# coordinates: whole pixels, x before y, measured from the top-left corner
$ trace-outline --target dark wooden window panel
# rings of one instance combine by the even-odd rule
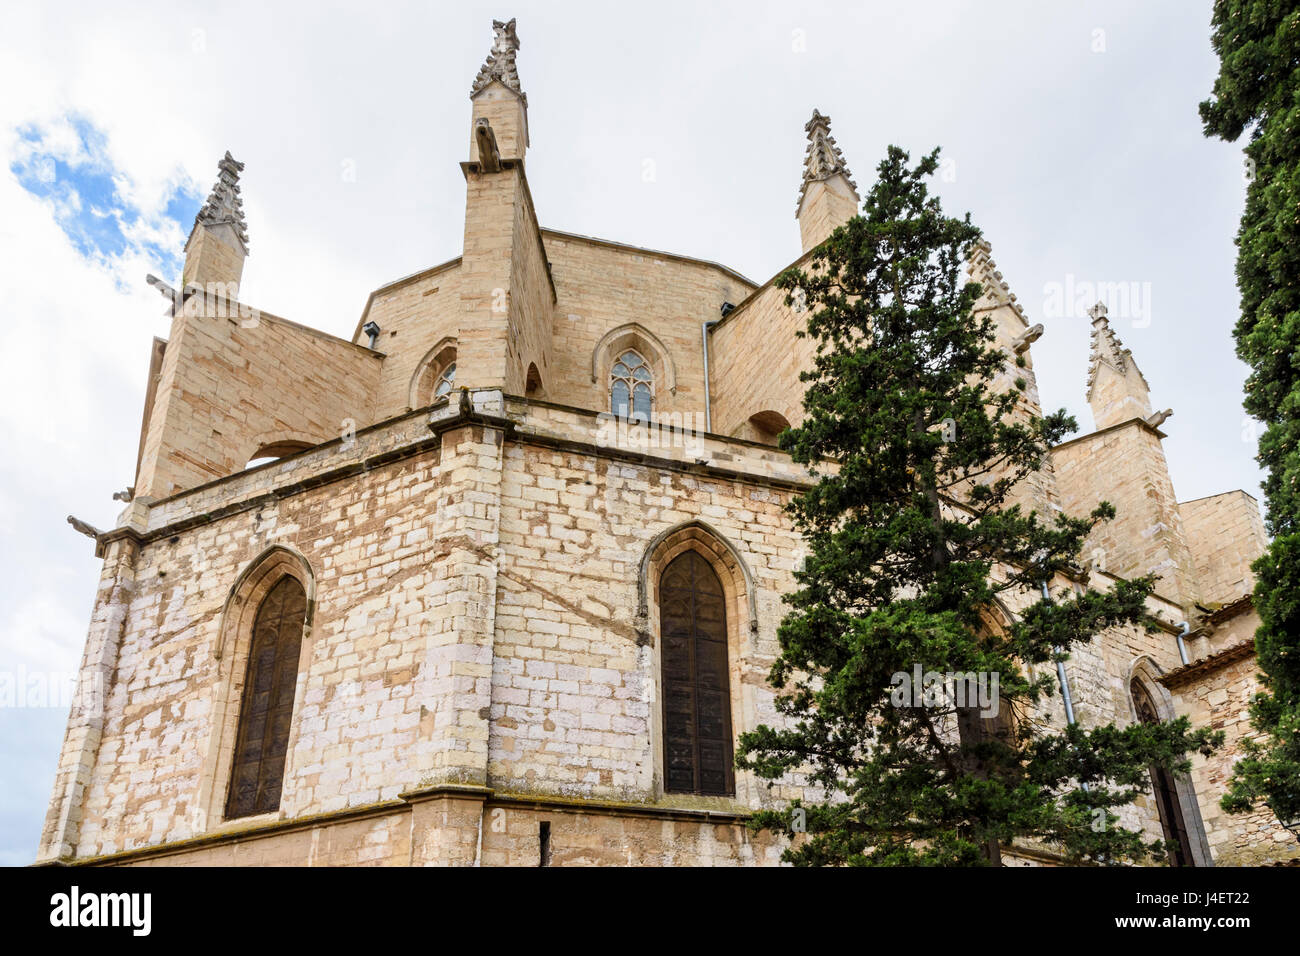
[[[266,594],[255,617],[239,715],[238,729],[225,816],[230,819],[274,811],[279,808],[306,609],[305,590],[295,578],[286,575]]]
[[[696,551],[688,551],[673,560],[661,575],[659,586],[663,704],[665,789],[669,792],[728,796],[734,794],[733,753],[725,597],[721,582],[708,562]]]
[[[1169,772],[1153,765],[1150,769],[1153,786],[1153,792],[1165,842],[1172,844],[1169,859],[1170,866],[1194,866],[1189,854],[1190,844],[1183,812],[1174,781]],[[1143,723],[1153,724],[1160,722],[1158,711],[1147,689],[1138,681],[1132,681],[1131,691],[1138,719]]]

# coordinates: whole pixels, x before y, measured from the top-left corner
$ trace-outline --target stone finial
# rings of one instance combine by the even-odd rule
[[[520,45],[516,30],[516,21],[513,17],[507,22],[493,20],[494,41],[487,58],[474,80],[471,90],[471,97],[483,90],[494,81],[498,81],[515,93],[526,103],[526,96],[522,90],[516,68],[516,55]]]
[[[229,225],[244,247],[248,245],[247,225],[244,216],[238,178],[245,165],[235,160],[228,150],[218,165],[219,176],[206,202],[195,218],[195,228],[222,225]]]
[[[809,142],[805,154],[803,175],[797,205],[802,204],[807,187],[810,183],[829,179],[837,174],[843,176],[856,193],[857,187],[852,178],[842,153],[830,133],[830,119],[814,109],[812,117],[805,126]]]
[[[1010,306],[1021,319],[1026,321],[1023,306],[1017,302],[1016,296],[1010,289],[991,254],[991,244],[985,239],[981,238],[973,244],[968,253],[967,272],[971,279],[982,286],[981,302],[986,307]]]
[[[1101,366],[1106,364],[1122,377],[1135,373],[1144,390],[1148,387],[1144,377],[1133,360],[1129,349],[1125,348],[1118,336],[1109,325],[1106,305],[1099,301],[1087,311],[1092,324],[1090,339],[1090,354],[1087,397],[1090,402]]]

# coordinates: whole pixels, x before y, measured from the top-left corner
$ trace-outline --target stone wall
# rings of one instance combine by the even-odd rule
[[[461,309],[459,271],[461,260],[457,259],[390,284],[372,293],[359,321],[353,339],[360,346],[369,342],[361,328],[372,320],[382,329],[376,347],[384,356],[377,382],[374,401],[375,421],[386,421],[429,403],[431,395],[415,394],[414,383],[421,366],[446,344],[454,345],[459,332]]]
[[[372,420],[371,397],[379,374],[380,358],[365,348],[264,313],[241,314],[237,304],[218,302],[217,309],[189,316],[184,309],[175,317],[148,423],[136,488],[139,495],[160,498],[242,470],[262,446],[288,440],[318,445]]]
[[[735,798],[681,796],[662,792],[656,574],[682,548],[699,549],[714,566],[728,595],[733,733],[780,721],[766,680],[799,546],[782,507],[806,478],[780,451],[703,436],[661,436],[657,446],[607,433],[603,418],[544,405],[479,394],[468,421],[451,406],[415,414],[158,503],[133,505],[135,535],[120,534],[108,547],[139,547],[127,570],[115,561],[95,613],[108,629],[95,665],[108,675],[101,728],[70,728],[41,856],[91,858],[177,843],[192,862],[466,862],[473,847],[483,862],[517,862],[536,852],[540,820],[550,819],[556,862],[774,862],[778,850],[739,829],[747,811],[806,794],[797,775],[773,787],[738,773]],[[300,556],[311,575],[314,609],[304,643],[280,813],[232,821],[222,818],[240,676],[240,631],[228,625],[247,572],[272,549]],[[1100,656],[1070,662],[1081,721],[1108,720],[1134,654],[1171,654],[1155,637],[1100,635]],[[422,789],[451,786],[512,795],[504,830],[452,797],[416,844],[377,810]],[[374,810],[374,819],[312,820]],[[1059,700],[1044,705],[1059,723]],[[1012,613],[1035,595],[1014,597]],[[565,817],[547,817],[566,800]]]
[[[610,407],[608,372],[616,351],[635,347],[651,364],[656,372],[654,414],[704,414],[702,323],[719,318],[722,303],[741,301],[753,286],[737,274],[713,264],[547,230],[542,231],[558,295],[553,332],[553,358],[550,378],[545,381],[547,400],[571,406],[608,411]]]
[[[469,159],[475,163],[480,161],[475,125],[480,118],[487,119],[493,131],[500,156],[505,159],[521,159],[525,156],[528,138],[526,109],[520,96],[498,81],[493,81],[472,96],[472,118],[470,126]]]
[[[530,390],[530,371],[537,376],[535,387],[542,389],[551,372],[553,323],[556,306],[556,294],[532,199],[525,180],[521,178],[520,194],[514,209],[510,286],[511,324],[506,346],[508,367],[505,389],[510,394],[522,395]]]
[[[803,418],[802,400],[805,386],[799,379],[799,372],[811,366],[816,344],[811,339],[797,338],[795,333],[806,326],[807,314],[785,305],[786,292],[769,284],[754,293],[710,333],[710,375],[713,433],[738,437],[752,437],[750,419],[765,412],[775,412],[791,425],[797,425]]]
[[[232,283],[237,287],[242,277],[245,255],[231,225],[212,226],[199,226],[194,229],[186,247],[186,259],[182,275],[182,288],[195,284],[206,289],[210,283]]]
[[[1182,503],[1178,506],[1190,550],[1195,561],[1202,602],[1227,604],[1254,590],[1255,578],[1249,566],[1267,547],[1268,541],[1258,503],[1254,497],[1238,490]]]
[[[1084,555],[1105,571],[1125,577],[1158,574],[1157,592],[1180,604],[1187,605],[1198,598],[1199,587],[1158,431],[1139,420],[1083,436],[1052,449],[1052,459],[1063,511],[1074,516],[1086,516],[1100,501],[1108,501],[1116,508],[1117,516],[1095,529]]]
[[[1257,615],[1250,613],[1237,620],[1238,640],[1210,657],[1197,660],[1160,678],[1172,696],[1176,714],[1189,717],[1194,727],[1208,727],[1226,732],[1225,746],[1210,757],[1194,756],[1191,778],[1194,784],[1216,865],[1266,865],[1300,858],[1300,845],[1265,806],[1245,814],[1227,814],[1219,805],[1219,798],[1226,792],[1243,738],[1257,736],[1250,726],[1249,702],[1258,689],[1258,668],[1253,649],[1253,632],[1258,623]]]
[[[624,800],[658,799],[663,795],[659,753],[658,648],[654,581],[642,582],[642,563],[653,541],[663,534],[697,521],[713,529],[701,537],[731,550],[753,595],[734,594],[728,606],[733,726],[737,733],[775,719],[773,693],[764,680],[776,653],[775,630],[781,612],[775,598],[792,584],[790,572],[799,544],[781,510],[789,495],[764,483],[690,474],[563,449],[519,444],[507,451],[501,522],[501,560],[493,670],[493,711],[489,779],[509,789]],[[765,801],[765,793],[742,773],[737,782],[737,800],[746,806]],[[638,621],[644,591],[648,621]]]
[[[797,215],[800,230],[802,251],[807,252],[829,237],[833,231],[857,213],[860,199],[853,187],[843,174],[838,174],[825,179],[806,182]]]
[[[219,824],[225,793],[210,793],[232,746],[213,703],[226,696],[223,684],[243,676],[230,674],[231,649],[218,658],[225,608],[238,576],[269,547],[278,545],[303,555],[316,578],[315,616],[304,644],[282,809],[287,816],[338,809],[391,797],[410,783],[406,772],[394,764],[394,754],[414,751],[416,740],[428,735],[425,705],[435,694],[421,684],[428,650],[424,639],[439,600],[435,497],[441,481],[438,448],[414,446],[408,456],[387,464],[374,463],[377,437],[364,434],[350,449],[340,446],[235,477],[223,496],[226,515],[200,510],[212,500],[204,491],[192,496],[187,528],[173,524],[143,542],[133,566],[134,588],[125,609],[112,679],[105,685],[101,740],[81,761],[92,768],[79,809],[77,852],[92,855],[193,836]],[[335,481],[322,480],[323,465],[346,469],[351,462],[355,474]],[[284,491],[310,475],[320,482],[290,495]],[[398,425],[388,439],[416,439]]]

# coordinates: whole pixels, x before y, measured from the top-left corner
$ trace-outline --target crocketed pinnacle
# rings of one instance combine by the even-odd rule
[[[195,227],[203,226],[210,227],[225,224],[230,226],[244,245],[248,245],[247,225],[244,216],[238,178],[245,165],[235,160],[228,150],[218,165],[219,176],[207,200],[196,216]]]
[[[1125,347],[1115,332],[1109,325],[1106,306],[1101,301],[1088,310],[1092,325],[1090,340],[1090,355],[1087,385],[1087,397],[1090,401],[1101,365],[1106,364],[1122,376],[1136,375],[1145,390],[1148,384],[1132,357],[1131,351]]]
[[[828,179],[838,174],[843,175],[856,192],[857,188],[852,178],[842,153],[830,132],[830,119],[814,109],[812,117],[805,126],[809,141],[805,155],[803,176],[797,204],[802,204],[806,188],[809,183]]]
[[[992,307],[1009,306],[1014,309],[1021,318],[1025,319],[1024,309],[1004,278],[991,254],[991,244],[982,238],[973,244],[968,253],[967,264],[967,272],[971,279],[979,283],[983,289],[981,301]]]
[[[507,22],[493,20],[494,42],[485,62],[478,72],[471,89],[471,98],[495,80],[500,82],[523,99],[526,105],[526,96],[522,91],[516,67],[516,55],[521,43],[516,32],[516,21],[513,17]]]

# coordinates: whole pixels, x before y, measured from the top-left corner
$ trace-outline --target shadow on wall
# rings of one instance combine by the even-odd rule
[[[781,413],[771,410],[765,410],[752,416],[735,430],[731,437],[776,446],[781,433],[790,427],[789,421]]]

